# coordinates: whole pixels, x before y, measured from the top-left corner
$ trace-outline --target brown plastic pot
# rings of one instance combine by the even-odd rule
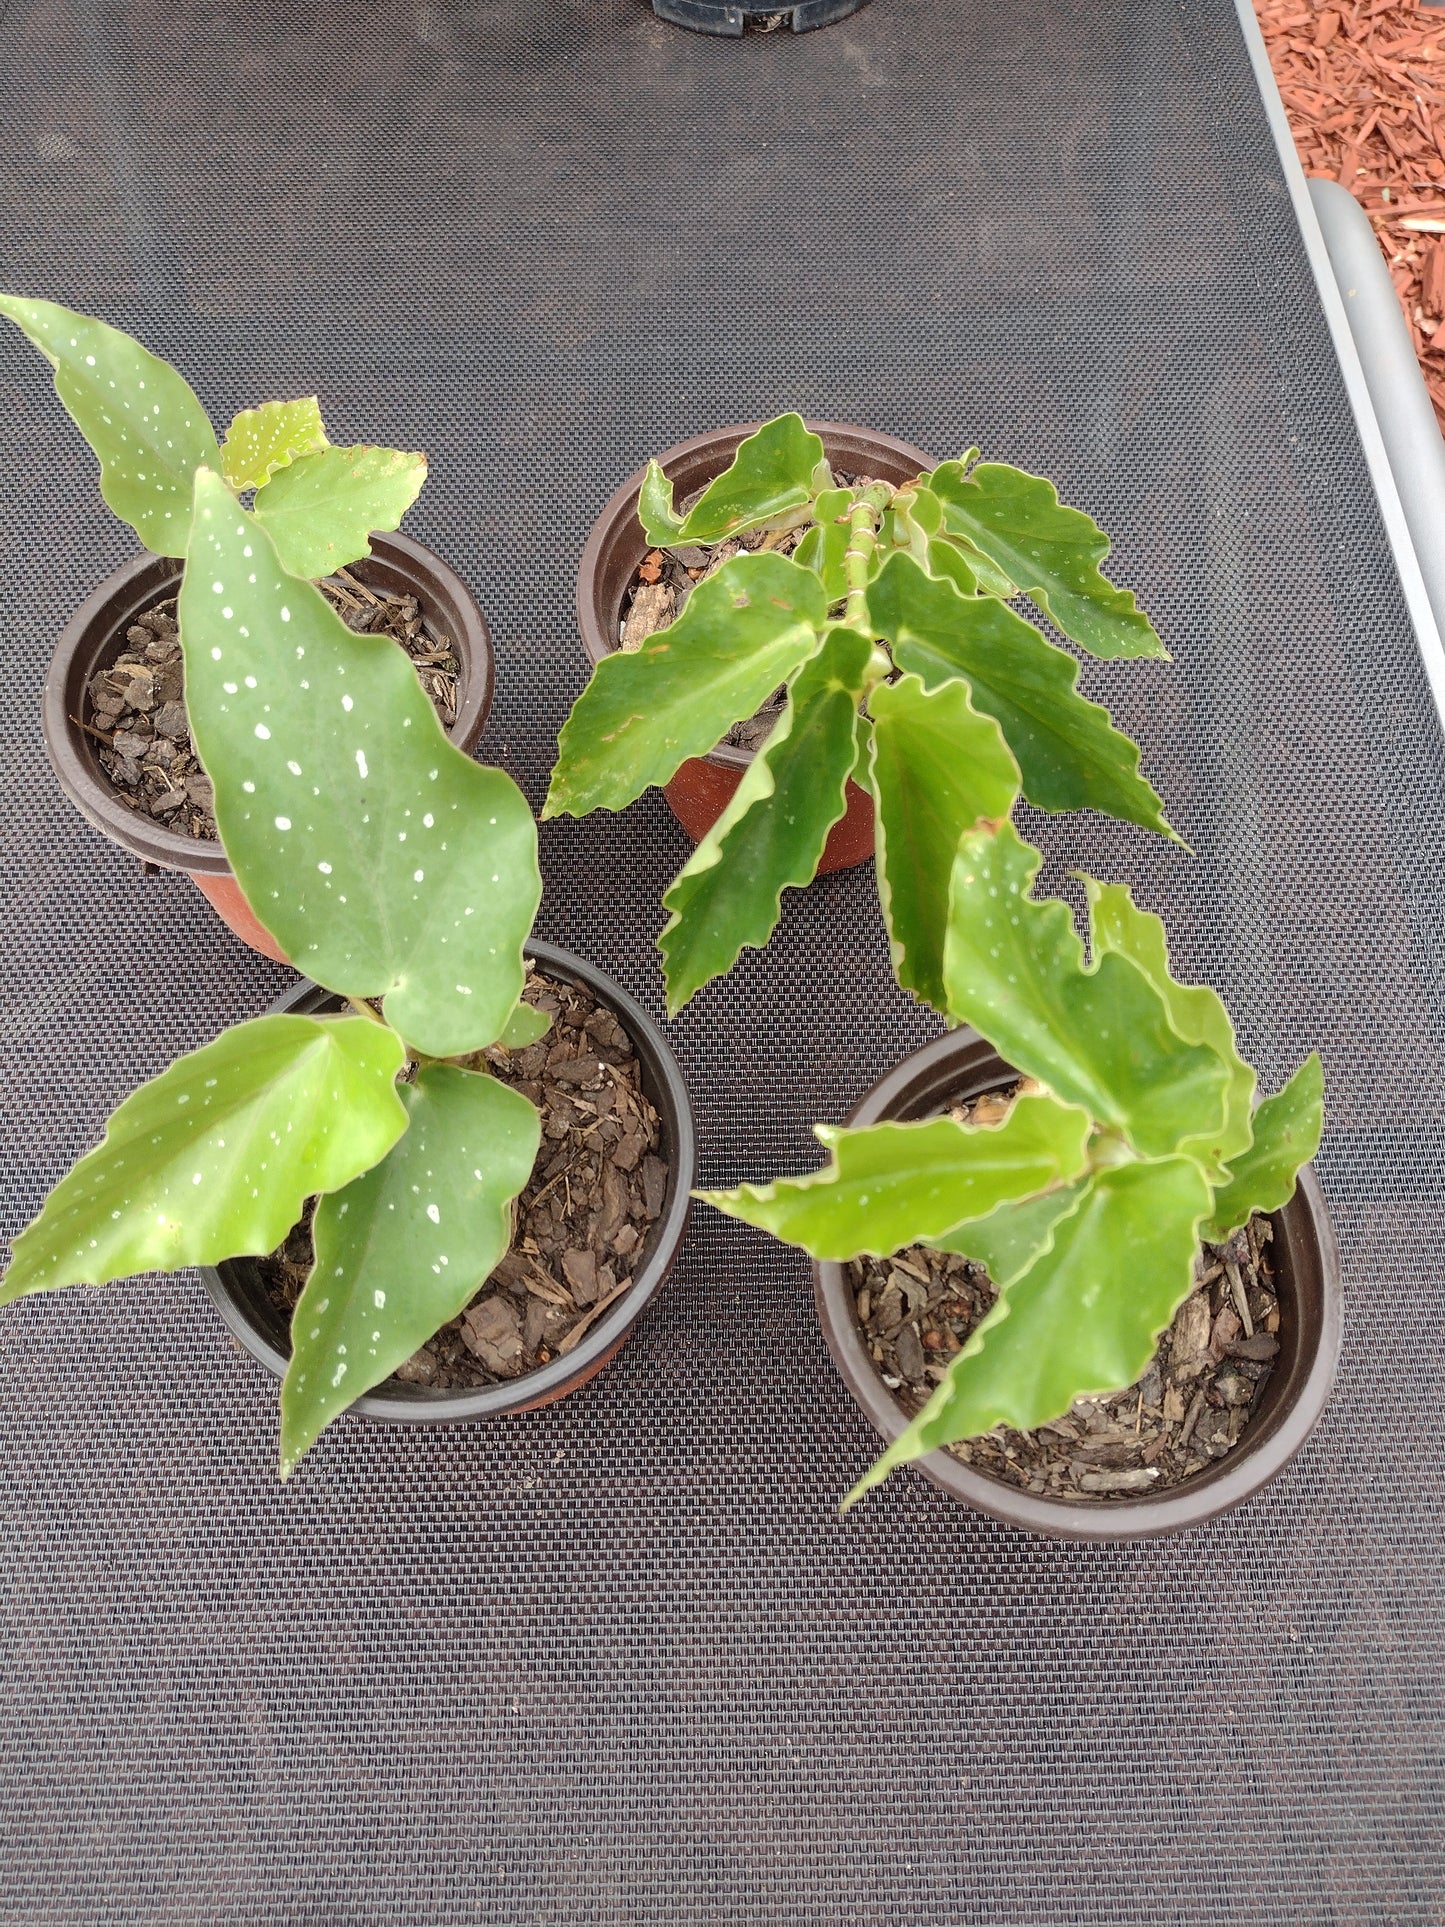
[[[1342,1299],[1337,1248],[1321,1192],[1311,1168],[1304,1169],[1292,1201],[1273,1215],[1275,1280],[1281,1310],[1280,1351],[1251,1422],[1231,1454],[1178,1487],[1153,1495],[1107,1499],[1087,1504],[1022,1492],[937,1449],[913,1467],[957,1500],[1024,1530],[1074,1540],[1121,1541],[1177,1533],[1217,1517],[1256,1493],[1293,1459],[1317,1424],[1333,1384],[1341,1341]],[[1011,1083],[1016,1074],[977,1032],[965,1027],[921,1048],[893,1069],[861,1101],[847,1120],[850,1125],[929,1118],[952,1104]],[[844,1266],[830,1262],[813,1264],[817,1308],[829,1349],[852,1394],[882,1439],[890,1445],[903,1431],[908,1419],[885,1387],[858,1328],[853,1295]]]
[[[100,765],[96,740],[80,726],[89,682],[121,652],[127,630],[142,612],[179,589],[183,570],[181,559],[142,554],[116,571],[90,595],[67,624],[56,645],[42,696],[42,725],[48,756],[63,789],[89,823],[147,865],[185,872],[232,931],[253,948],[283,965],[289,961],[242,894],[220,844],[194,840],[130,810],[119,798]],[[478,738],[491,705],[496,667],[488,623],[464,581],[441,558],[408,536],[392,533],[372,535],[373,555],[348,565],[350,573],[369,587],[416,596],[429,623],[454,640],[459,666],[457,717],[447,734],[458,747],[469,752]]]
[[[618,648],[624,598],[649,547],[637,517],[644,467],[623,484],[604,507],[589,536],[579,566],[577,610],[582,643],[592,668]],[[663,792],[676,818],[694,840],[701,840],[727,806],[752,758],[752,752],[722,743],[705,757],[686,760]],[[932,457],[899,439],[846,425],[813,421],[807,426],[822,439],[828,459],[838,469],[901,485],[935,466]],[[680,501],[711,481],[730,464],[740,442],[761,426],[752,422],[721,429],[670,448],[658,458]],[[865,862],[874,849],[873,803],[864,790],[849,780],[846,813],[830,833],[819,868],[824,873]]]
[[[657,1110],[669,1174],[662,1212],[648,1233],[631,1289],[584,1335],[575,1349],[522,1378],[465,1390],[432,1390],[421,1385],[391,1384],[364,1394],[348,1409],[384,1422],[418,1425],[482,1419],[535,1409],[556,1402],[597,1375],[621,1348],[633,1325],[671,1272],[685,1237],[696,1173],[696,1143],[690,1103],[678,1063],[660,1030],[635,1001],[611,978],[570,951],[534,940],[525,952],[546,974],[580,980],[616,1015],[636,1050],[644,1090]],[[235,1258],[199,1272],[221,1316],[242,1347],[277,1379],[283,1379],[291,1357],[288,1322],[267,1296],[255,1258]],[[305,980],[271,1005],[274,1011],[323,1012],[341,1008],[344,1000]]]

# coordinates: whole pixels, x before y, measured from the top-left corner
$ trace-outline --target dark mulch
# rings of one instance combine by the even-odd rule
[[[625,1029],[582,982],[547,978],[531,969],[524,998],[554,1019],[547,1037],[517,1053],[495,1045],[472,1061],[525,1094],[543,1113],[543,1138],[533,1173],[515,1208],[513,1244],[463,1314],[442,1328],[390,1380],[448,1390],[468,1388],[520,1377],[576,1347],[590,1327],[632,1286],[651,1227],[662,1211],[670,1168],[660,1152],[659,1116],[643,1092],[638,1062]],[[313,1264],[309,1211],[278,1252],[260,1262],[266,1289],[276,1307],[289,1317]]]
[[[1067,1415],[1028,1434],[1004,1430],[946,1448],[966,1464],[1029,1492],[1081,1501],[1170,1489],[1230,1453],[1242,1437],[1272,1371],[1280,1319],[1270,1253],[1273,1225],[1259,1214],[1224,1246],[1203,1245],[1196,1266],[1196,1282],[1138,1384],[1111,1397],[1079,1399]],[[917,1246],[886,1260],[866,1258],[850,1265],[858,1321],[883,1381],[910,1419],[923,1409],[953,1357],[995,1301],[996,1289],[983,1268],[961,1257]],[[1000,1092],[952,1113],[979,1122],[994,1121],[1007,1106],[1008,1095]]]
[[[196,840],[217,840],[212,787],[192,746],[184,699],[183,666],[176,617],[176,597],[153,604],[129,629],[114,663],[91,678],[84,728],[103,745],[98,758],[118,796],[128,807]],[[353,632],[388,635],[406,650],[445,728],[456,718],[458,663],[452,641],[429,624],[416,598],[370,589],[343,570],[318,585]]]

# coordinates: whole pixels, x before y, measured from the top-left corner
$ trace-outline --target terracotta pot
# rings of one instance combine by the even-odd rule
[[[1127,1540],[1180,1532],[1218,1516],[1255,1494],[1293,1459],[1317,1424],[1333,1384],[1341,1341],[1342,1298],[1337,1247],[1319,1186],[1311,1168],[1304,1169],[1292,1201],[1273,1215],[1272,1254],[1281,1313],[1280,1350],[1258,1406],[1234,1451],[1182,1485],[1154,1494],[1085,1503],[1023,1492],[937,1449],[913,1468],[963,1503],[1028,1531],[1075,1540]],[[1016,1074],[977,1032],[963,1027],[913,1053],[872,1088],[847,1119],[853,1125],[929,1117],[955,1102],[1010,1084]],[[813,1264],[816,1304],[830,1353],[858,1404],[886,1444],[901,1435],[908,1420],[880,1378],[858,1327],[852,1288],[840,1263]]]
[[[641,469],[617,490],[594,523],[579,564],[577,607],[580,634],[591,668],[617,649],[624,599],[649,548],[638,519],[639,496],[646,469]],[[663,791],[676,818],[695,841],[706,834],[730,800],[752,758],[752,752],[721,743],[705,757],[687,760]],[[897,439],[850,426],[814,421],[807,424],[819,436],[834,467],[900,485],[937,465],[926,453]],[[680,501],[711,481],[729,465],[740,442],[761,425],[752,422],[714,431],[669,449],[658,458]],[[864,790],[849,781],[846,813],[829,835],[819,869],[824,872],[855,866],[874,853],[873,804]]]
[[[146,864],[187,873],[230,929],[253,948],[283,964],[289,961],[243,897],[219,842],[200,842],[141,815],[122,802],[100,766],[97,741],[80,727],[89,681],[122,651],[126,631],[146,608],[178,591],[184,567],[180,559],[143,554],[124,565],[97,588],[69,621],[57,642],[42,696],[42,723],[47,753],[63,789],[89,823]],[[462,579],[440,558],[410,537],[394,533],[372,535],[373,555],[347,566],[367,586],[416,596],[427,618],[454,641],[459,665],[457,717],[448,733],[459,748],[469,752],[479,736],[492,702],[495,668],[490,632],[482,612]]]
[[[575,1349],[522,1378],[466,1390],[432,1390],[420,1385],[393,1384],[363,1394],[349,1409],[370,1418],[402,1424],[432,1424],[493,1417],[535,1409],[556,1402],[598,1374],[621,1347],[633,1325],[671,1272],[685,1236],[696,1175],[696,1143],[690,1105],[680,1069],[659,1028],[616,982],[577,955],[548,943],[530,942],[525,953],[547,974],[582,980],[617,1017],[635,1048],[645,1093],[658,1111],[662,1150],[670,1169],[662,1213],[650,1229],[632,1287],[583,1337]],[[289,1326],[266,1294],[256,1259],[238,1258],[200,1269],[201,1278],[227,1326],[245,1350],[278,1379],[283,1378],[290,1359]],[[344,1000],[304,980],[270,1006],[275,1011],[319,1012],[340,1008]]]

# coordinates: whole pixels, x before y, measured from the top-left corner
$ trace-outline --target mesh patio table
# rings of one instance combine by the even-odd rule
[[[709,427],[786,410],[881,428],[945,456],[971,445],[1050,476],[1117,536],[1112,571],[1156,617],[1173,663],[1085,667],[1084,682],[1136,737],[1192,855],[1102,820],[1032,820],[1058,887],[1076,864],[1127,881],[1170,922],[1182,971],[1219,988],[1269,1089],[1318,1044],[1330,1085],[1321,1173],[1345,1257],[1347,1338],[1336,1396],[1304,1456],[1247,1508],[1181,1540],[1075,1547],[1014,1534],[904,1473],[842,1521],[835,1504],[875,1448],[819,1339],[804,1262],[750,1231],[700,1211],[681,1266],[605,1375],[562,1405],[500,1424],[415,1432],[341,1420],[284,1489],[275,1480],[275,1386],[234,1347],[194,1278],[54,1295],[0,1317],[3,1534],[0,1919],[183,1927],[366,1923],[854,1923],[890,1927],[1441,1922],[1444,1918],[1440,1239],[1445,1226],[1445,759],[1422,650],[1429,625],[1367,424],[1361,429],[1248,30],[1230,0],[876,1],[826,31],[705,39],[668,26],[641,0],[190,1],[11,0],[0,21],[0,283],[105,316],[181,365],[217,419],[262,396],[320,393],[333,437],[426,448],[432,477],[408,524],[468,576],[497,632],[500,695],[480,748],[541,801],[557,730],[584,677],[571,606],[576,555],[600,502],[649,452]],[[12,1233],[134,1083],[278,995],[289,975],[239,947],[182,877],[144,874],[70,810],[43,763],[38,697],[54,635],[91,585],[132,551],[29,348],[0,335],[5,1225]],[[811,1134],[936,1027],[894,988],[868,868],[791,895],[780,932],[671,1027],[695,1102],[707,1180],[762,1177],[816,1160]],[[624,815],[544,827],[542,935],[589,955],[658,1012],[658,899],[687,845],[655,792]]]

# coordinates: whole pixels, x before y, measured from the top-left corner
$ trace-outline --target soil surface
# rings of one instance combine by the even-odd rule
[[[192,745],[184,701],[183,666],[176,617],[175,596],[153,604],[126,632],[124,646],[113,664],[92,677],[82,727],[102,744],[98,759],[118,797],[130,808],[196,840],[217,841],[213,790]],[[451,639],[428,628],[416,598],[369,589],[343,570],[318,585],[353,632],[389,635],[408,652],[445,728],[455,721],[459,665]]]
[[[651,635],[671,625],[682,613],[691,590],[739,553],[768,551],[791,556],[807,532],[808,525],[779,534],[757,529],[705,548],[689,546],[649,550],[637,570],[624,600],[618,640],[622,652],[636,652]],[[753,752],[765,742],[786,706],[786,690],[780,686],[752,716],[732,726],[722,740],[726,744]],[[834,472],[839,486],[866,486],[871,478]],[[682,502],[679,513],[686,513],[705,491],[698,489]]]
[[[1259,1214],[1224,1246],[1203,1245],[1195,1265],[1195,1285],[1137,1385],[1106,1398],[1078,1399],[1068,1414],[1030,1433],[1001,1430],[945,1448],[964,1463],[1032,1494],[1088,1501],[1166,1490],[1187,1480],[1235,1448],[1258,1404],[1278,1351],[1279,1308],[1270,1253],[1273,1225]],[[918,1245],[887,1260],[865,1258],[846,1267],[855,1293],[855,1313],[883,1382],[910,1418],[923,1409],[957,1351],[994,1303],[997,1290],[981,1265]],[[1012,1094],[1000,1091],[953,1110],[950,1115],[980,1123],[998,1121]]]
[[[615,1016],[579,981],[546,978],[532,968],[524,993],[526,1001],[553,1016],[552,1029],[537,1043],[515,1053],[494,1045],[471,1061],[525,1094],[543,1113],[542,1143],[531,1177],[516,1204],[513,1245],[463,1313],[440,1330],[389,1381],[445,1389],[472,1388],[521,1377],[575,1347],[595,1321],[632,1286],[651,1226],[662,1212],[670,1169],[661,1152],[658,1114],[644,1094],[632,1043]],[[312,1268],[311,1206],[277,1253],[259,1261],[267,1294],[288,1319]]]

